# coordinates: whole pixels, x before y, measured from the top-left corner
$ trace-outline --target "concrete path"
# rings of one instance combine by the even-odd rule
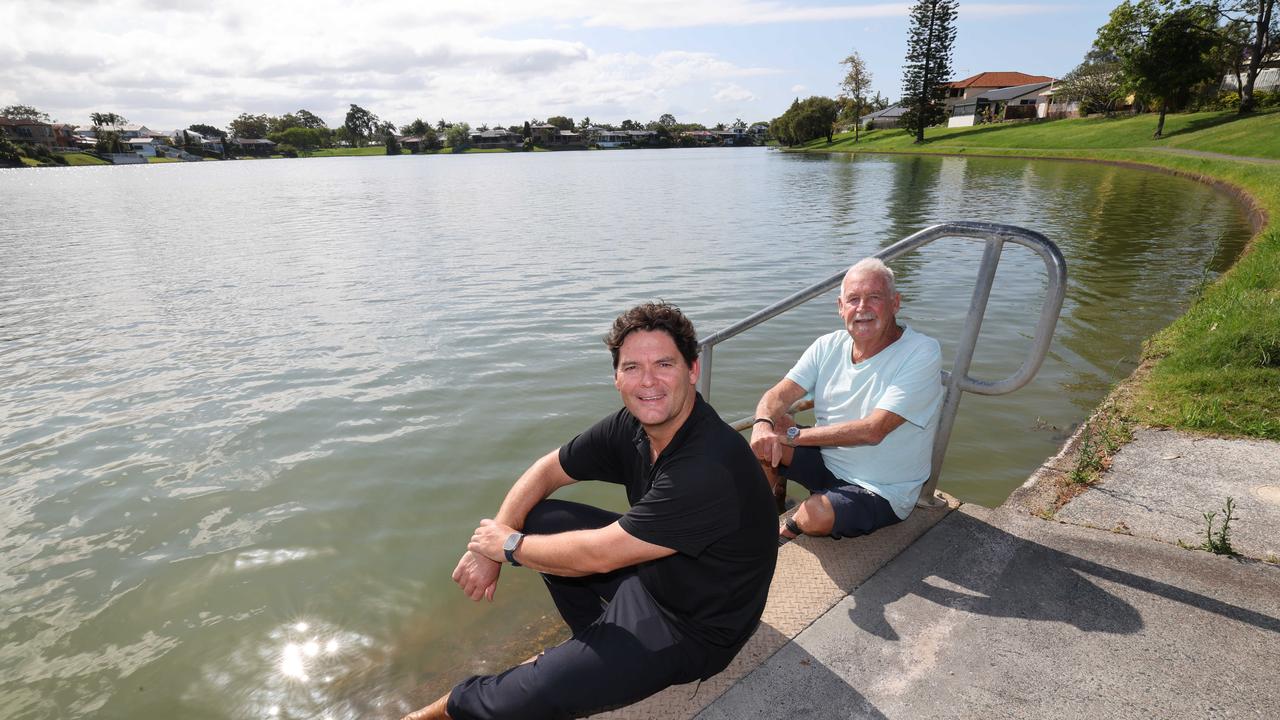
[[[781,649],[738,668],[729,687],[672,688],[704,700],[680,708],[655,697],[649,714],[626,717],[689,717],[694,710],[698,720],[756,718],[1280,718],[1280,566],[1257,559],[1224,557],[1181,547],[1176,543],[1199,544],[1204,511],[1220,508],[1227,495],[1236,499],[1231,541],[1237,549],[1263,559],[1275,552],[1280,522],[1280,444],[1193,438],[1179,433],[1142,430],[1117,456],[1110,472],[1098,486],[1068,504],[1052,522],[1011,504],[994,511],[968,504],[938,519],[926,533],[787,641],[774,629],[761,628]],[[779,571],[812,555],[808,572],[849,574],[833,557],[853,545],[808,537],[780,556]],[[775,580],[771,603],[804,598],[804,580]],[[880,546],[893,543],[876,533]]]

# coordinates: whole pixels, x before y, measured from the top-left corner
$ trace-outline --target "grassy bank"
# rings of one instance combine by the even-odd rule
[[[1085,159],[1148,166],[1222,185],[1242,195],[1252,206],[1261,227],[1233,267],[1201,293],[1186,313],[1149,341],[1143,353],[1149,369],[1127,393],[1123,413],[1137,422],[1229,436],[1246,436],[1280,440],[1280,165],[1181,155],[1151,148],[1172,148],[1250,157],[1280,158],[1280,112],[1275,111],[1239,119],[1229,112],[1170,115],[1164,140],[1151,139],[1156,117],[1150,115],[1117,119],[1088,119],[931,130],[921,146],[900,130],[874,130],[855,145],[852,134],[837,136],[831,145],[820,139],[801,148],[810,151],[931,153]]]
[[[1235,155],[1280,159],[1280,110],[1272,110],[1241,119],[1229,111],[1169,115],[1163,139],[1151,138],[1157,121],[1153,115],[1095,118],[930,129],[926,134],[926,148],[936,151],[943,148],[951,152],[975,152],[981,150],[1085,150],[1155,148],[1169,148],[1214,152]],[[847,151],[918,151],[913,138],[899,128],[864,132],[855,145],[852,133],[838,136],[830,147],[822,139],[805,147]]]

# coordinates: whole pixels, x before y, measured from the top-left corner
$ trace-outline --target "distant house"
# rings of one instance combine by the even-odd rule
[[[234,153],[241,155],[254,156],[269,156],[275,149],[276,143],[267,139],[232,137],[228,137],[225,141],[232,149]]]
[[[689,130],[681,133],[681,139],[685,142],[703,146],[720,144],[720,138],[715,132],[704,130]]]
[[[1262,69],[1255,80],[1254,91],[1274,92],[1280,91],[1280,52],[1265,56],[1262,65]],[[1229,73],[1224,78],[1219,90],[1233,92],[1238,92],[1239,88],[1237,81],[1237,76],[1233,73]],[[1242,73],[1239,81],[1245,81]]]
[[[861,116],[858,120],[864,130],[871,129],[877,129],[896,128],[901,126],[901,119],[906,110],[905,106],[897,105],[893,106]]]
[[[42,145],[50,149],[55,146],[55,132],[52,124],[31,120],[23,120],[0,117],[0,126],[14,141],[21,143]]]
[[[155,138],[149,137],[144,138],[130,138],[123,141],[126,147],[138,154],[144,157],[157,157],[157,148],[160,144]]]
[[[519,146],[523,139],[520,135],[503,128],[497,128],[490,130],[472,132],[469,137],[472,146],[478,148],[514,148]]]
[[[1051,80],[987,91],[970,100],[952,105],[947,127],[966,127],[985,122],[995,122],[1019,119],[1034,119],[1045,116],[1039,106],[1047,107],[1048,97],[1043,94],[1051,85]]]
[[[74,148],[76,131],[77,126],[63,123],[54,123],[52,126],[54,138],[54,146],[62,148]]]
[[[104,126],[97,129],[91,127],[84,130],[80,131],[81,135],[89,137],[96,137],[98,129],[105,131],[111,131],[117,133],[122,140],[140,137],[152,137],[160,134],[153,131],[143,125],[135,124],[122,124],[124,125]]]
[[[717,131],[712,131],[718,138],[720,144],[726,146],[750,146],[756,144],[754,136],[749,133],[746,128],[728,128],[728,129]]]
[[[402,147],[409,150],[414,153],[435,148],[435,144],[426,142],[423,136],[398,136],[397,140]]]
[[[587,139],[582,134],[569,130],[560,130],[554,143],[563,146],[578,146],[585,147]]]
[[[1046,102],[1037,106],[1038,116],[1043,119],[1059,119],[1080,117],[1080,100],[1071,96],[1061,87],[1051,85],[1040,93]]]
[[[656,140],[657,132],[652,130],[629,130],[624,131],[628,136],[632,145],[637,146],[646,146],[651,144]]]
[[[958,81],[947,83],[945,101],[949,111],[956,105],[975,101],[979,96],[991,91],[1041,82],[1047,83],[1053,81],[1053,77],[1028,74],[1014,71],[1001,71],[997,72],[983,72]]]
[[[601,128],[592,128],[593,131],[591,136],[595,144],[601,148],[617,148],[632,146],[632,137],[628,131],[612,130]]]
[[[755,140],[757,144],[764,144],[767,138],[769,126],[765,123],[756,123],[749,127],[747,131]]]

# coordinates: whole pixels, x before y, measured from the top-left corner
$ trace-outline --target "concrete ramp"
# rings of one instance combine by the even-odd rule
[[[676,720],[693,717],[844,599],[856,588],[935,525],[958,505],[955,499],[945,497],[947,504],[934,509],[916,508],[907,520],[864,537],[835,541],[825,538],[802,537],[781,547],[766,609],[757,632],[726,670],[706,682],[674,686],[635,705],[591,717],[615,720]],[[750,718],[758,716],[753,712],[734,717]]]
[[[968,504],[949,515],[900,555],[697,715],[700,720],[846,718],[1276,718],[1280,712],[1280,566],[1186,550],[1153,540],[1041,520],[1012,510],[992,511]]]

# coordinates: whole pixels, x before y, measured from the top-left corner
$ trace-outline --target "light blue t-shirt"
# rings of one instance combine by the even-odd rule
[[[879,407],[903,417],[907,421],[887,435],[877,446],[821,447],[824,463],[836,477],[871,490],[887,500],[899,518],[906,519],[917,499],[920,489],[930,474],[932,447],[943,397],[940,371],[941,357],[939,342],[903,325],[903,336],[876,355],[856,364],[852,362],[853,339],[845,329],[815,339],[786,377],[801,386],[814,399],[816,422],[820,426],[861,419]]]

